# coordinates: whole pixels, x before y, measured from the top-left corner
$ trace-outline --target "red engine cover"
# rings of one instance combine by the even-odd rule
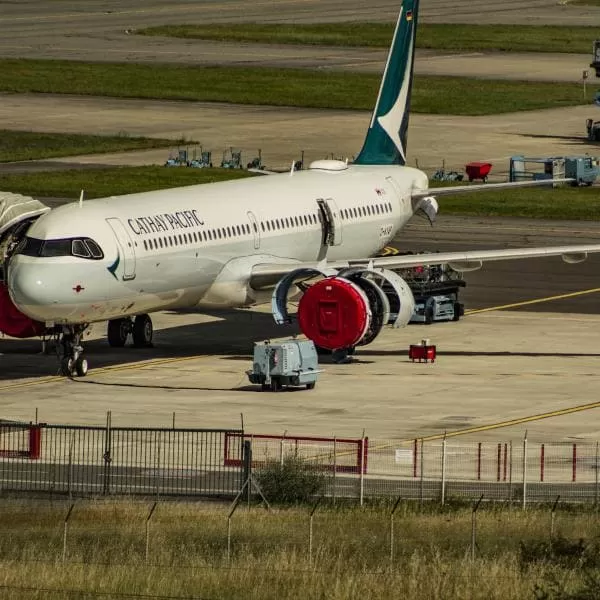
[[[356,285],[350,281],[340,277],[328,277],[309,287],[300,300],[297,314],[300,327],[302,332],[317,345],[323,348],[333,350],[348,348],[355,346],[362,338],[369,327],[371,316],[368,300],[364,292]]]
[[[21,338],[35,337],[43,334],[47,330],[44,324],[31,319],[19,311],[13,303],[9,295],[8,290],[4,284],[0,282],[0,332],[4,333],[12,337]]]

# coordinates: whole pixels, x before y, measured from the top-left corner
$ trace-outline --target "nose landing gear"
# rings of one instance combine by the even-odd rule
[[[80,325],[78,326],[65,326],[60,340],[62,347],[62,357],[60,363],[60,370],[62,374],[68,377],[72,377],[76,375],[82,377],[86,375],[88,371],[88,361],[83,356],[83,347],[81,344],[81,340],[83,333],[88,325]]]

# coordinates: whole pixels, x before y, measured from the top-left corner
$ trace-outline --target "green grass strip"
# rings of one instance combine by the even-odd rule
[[[0,189],[40,197],[61,197],[77,199],[82,188],[87,198],[103,197],[234,179],[253,176],[245,171],[221,169],[199,169],[180,167],[119,167],[114,168],[60,171],[25,174],[0,175]],[[440,198],[440,214],[479,216],[502,216],[555,219],[596,220],[600,210],[600,195],[597,188],[560,187],[489,191]]]
[[[149,166],[147,167],[113,167],[96,169],[48,171],[25,174],[12,174],[0,175],[0,189],[37,197],[78,198],[83,188],[86,199],[151,191],[155,190],[235,179],[253,176],[252,174],[242,170],[214,169],[201,169],[182,167],[167,167]]]
[[[0,91],[18,93],[49,93],[178,100],[227,102],[244,104],[343,109],[371,110],[376,99],[381,75],[364,73],[330,72],[290,69],[235,67],[202,67],[171,65],[148,65],[117,63],[91,63],[71,61],[0,59]],[[482,80],[457,77],[415,77],[412,104],[413,112],[438,114],[483,115],[583,104],[580,86],[574,83],[559,83]]]
[[[0,162],[34,160],[75,155],[150,149],[177,145],[183,141],[158,138],[151,138],[130,136],[126,133],[110,136],[52,133],[41,133],[26,131],[0,130]]]
[[[584,187],[580,188],[567,186],[554,188],[527,188],[508,190],[489,191],[439,198],[440,214],[446,214],[470,216],[493,216],[556,219],[583,220],[597,220],[600,213],[600,195],[597,188],[591,187]]]
[[[598,37],[598,27],[507,25],[435,24],[420,24],[417,36],[417,47],[438,50],[532,52],[590,53],[593,40]],[[292,25],[288,24],[253,24],[169,25],[138,30],[137,34],[234,42],[277,44],[382,47],[389,47],[395,26],[387,23],[349,23]],[[600,5],[600,0],[585,0],[586,3]]]

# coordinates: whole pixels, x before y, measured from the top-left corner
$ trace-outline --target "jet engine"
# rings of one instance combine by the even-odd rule
[[[385,325],[400,327],[408,323],[414,311],[414,297],[408,284],[395,272],[383,269],[350,268],[333,275],[326,276],[306,288],[298,306],[297,318],[301,331],[319,347],[330,350],[344,350],[371,343],[379,334]],[[278,323],[289,321],[286,307],[282,305],[294,280],[304,277],[315,277],[315,270],[299,270],[283,278],[276,288],[273,297],[273,313]]]

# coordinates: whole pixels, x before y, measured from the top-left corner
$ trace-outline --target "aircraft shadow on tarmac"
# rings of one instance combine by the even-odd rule
[[[222,355],[244,356],[251,363],[254,342],[298,334],[297,325],[277,326],[270,314],[244,310],[233,310],[218,312],[197,311],[197,314],[213,316],[219,320],[201,323],[178,325],[155,331],[153,348],[135,348],[130,343],[123,348],[111,348],[105,337],[84,341],[85,354],[90,363],[90,377],[93,373],[93,369],[150,360],[199,356]],[[58,373],[59,363],[55,352],[52,348],[45,354],[41,354],[41,341],[37,338],[22,340],[0,338],[0,381],[54,375]]]

